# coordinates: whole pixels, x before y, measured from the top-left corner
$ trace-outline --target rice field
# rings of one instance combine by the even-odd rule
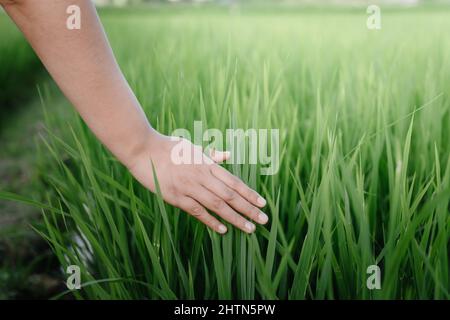
[[[225,165],[231,172],[239,176],[268,200],[265,210],[271,221],[250,236],[229,226],[225,237],[213,233],[187,214],[164,203],[160,197],[144,189],[100,144],[77,116],[62,117],[57,113],[47,112],[48,133],[40,153],[44,160],[40,173],[45,183],[45,201],[37,201],[0,190],[0,197],[29,203],[42,209],[45,227],[35,228],[51,245],[65,272],[68,265],[79,265],[82,273],[82,289],[71,292],[79,299],[444,299],[450,298],[449,240],[450,236],[450,36],[450,10],[419,9],[383,10],[381,31],[367,30],[365,10],[256,10],[192,9],[103,11],[101,17],[118,61],[153,126],[166,135],[178,128],[193,129],[194,121],[202,121],[209,128],[280,129],[280,167],[276,175],[259,175],[260,164]],[[381,288],[372,290],[367,287],[367,267],[378,265],[381,271]],[[40,91],[44,109],[56,101],[44,86]]]

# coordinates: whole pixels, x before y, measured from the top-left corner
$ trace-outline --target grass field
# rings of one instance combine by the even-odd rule
[[[128,172],[96,140],[79,118],[74,116],[69,122],[52,113],[47,114],[49,133],[40,155],[51,155],[52,161],[46,160],[41,173],[48,189],[46,203],[30,202],[44,210],[45,228],[38,229],[52,246],[63,268],[73,264],[81,266],[83,289],[72,292],[77,298],[152,299],[196,298],[201,299],[221,298],[337,299],[450,298],[449,240],[450,236],[450,53],[450,11],[413,9],[382,12],[382,30],[367,30],[365,10],[291,11],[274,12],[246,10],[230,14],[227,10],[186,10],[103,12],[102,19],[121,67],[143,106],[152,124],[163,133],[170,134],[174,128],[192,129],[195,120],[202,120],[211,128],[272,128],[280,130],[280,171],[274,176],[260,176],[255,165],[226,166],[266,197],[270,223],[250,236],[232,229],[223,237],[212,233],[188,215],[164,203],[133,180]],[[368,267],[375,264],[381,268],[381,290],[369,290],[366,285]],[[0,191],[0,197],[26,201],[23,197]],[[44,87],[42,93],[44,107],[53,103]]]

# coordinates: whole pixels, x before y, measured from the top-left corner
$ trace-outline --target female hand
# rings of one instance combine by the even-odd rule
[[[215,212],[221,218],[247,233],[255,232],[255,225],[246,219],[243,215],[258,223],[263,224],[267,223],[269,217],[259,209],[265,205],[266,201],[256,192],[250,188],[239,179],[217,164],[227,159],[229,152],[215,152],[208,157],[203,152],[201,147],[194,145],[187,140],[176,137],[171,137],[155,134],[149,141],[148,145],[136,156],[129,169],[136,179],[153,192],[156,190],[152,167],[153,162],[162,196],[166,202],[180,208],[193,216],[218,233],[223,234],[227,232],[227,227],[205,209]],[[190,159],[198,159],[187,163],[180,163],[176,150],[182,150],[189,153]]]

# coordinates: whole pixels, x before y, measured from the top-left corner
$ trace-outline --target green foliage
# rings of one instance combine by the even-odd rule
[[[192,128],[194,120],[207,119],[208,128],[280,128],[281,167],[275,176],[260,176],[253,165],[229,166],[230,170],[264,195],[268,201],[269,224],[250,236],[232,228],[224,237],[214,234],[188,215],[164,203],[133,180],[129,173],[99,144],[80,119],[70,123],[71,133],[63,139],[51,134],[43,151],[53,156],[49,170],[43,173],[51,190],[46,204],[29,203],[43,208],[46,228],[40,232],[50,243],[63,267],[73,264],[82,266],[83,289],[74,293],[78,298],[111,299],[239,298],[312,299],[449,298],[450,178],[450,100],[450,39],[446,33],[450,26],[450,12],[384,12],[382,31],[366,30],[364,13],[354,12],[275,14],[250,12],[236,15],[218,12],[188,12],[183,14],[121,13],[110,12],[102,18],[119,62],[153,125],[167,135],[175,128]],[[366,288],[367,267],[377,263],[382,271],[382,289],[370,291]],[[49,113],[50,132],[67,124]],[[26,201],[10,194],[0,192],[0,197]]]

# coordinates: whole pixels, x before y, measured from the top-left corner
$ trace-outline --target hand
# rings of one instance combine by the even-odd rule
[[[180,208],[193,216],[218,233],[223,234],[227,232],[227,227],[205,209],[208,209],[238,228],[247,233],[252,233],[256,229],[255,225],[246,219],[242,215],[246,216],[257,223],[264,224],[268,222],[268,216],[259,209],[265,205],[266,201],[256,192],[250,188],[239,179],[217,164],[229,158],[229,153],[216,151],[208,157],[203,152],[201,147],[194,145],[186,139],[155,134],[150,140],[147,146],[136,156],[129,168],[136,179],[153,192],[156,190],[152,167],[153,162],[162,195],[166,202]],[[191,159],[200,159],[200,161],[191,161],[192,164],[178,164],[173,158],[173,147],[181,148],[190,152]]]

